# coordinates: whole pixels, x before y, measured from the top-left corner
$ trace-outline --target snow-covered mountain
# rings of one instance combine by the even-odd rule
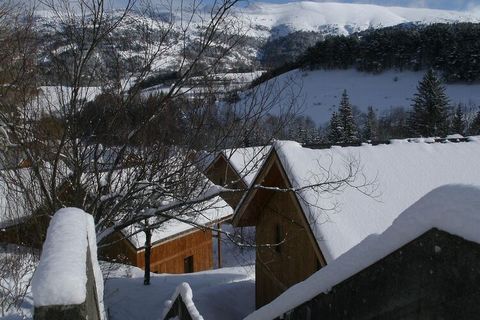
[[[409,22],[425,24],[433,23],[480,22],[480,14],[465,12],[418,8],[390,7],[366,4],[330,3],[324,2],[300,1],[281,4],[263,3],[255,3],[242,10],[237,9],[242,19],[249,22],[254,31],[257,35],[270,36],[272,31],[274,35],[283,35],[295,31],[313,31],[330,34],[341,34],[345,35],[371,28],[377,28],[391,26]]]
[[[258,67],[260,61],[265,65],[270,65],[262,60],[262,49],[268,41],[296,31],[310,31],[315,33],[308,43],[304,42],[296,50],[300,54],[311,44],[326,35],[345,35],[371,28],[378,28],[408,23],[425,24],[440,22],[452,23],[457,22],[480,22],[480,13],[413,8],[389,7],[374,5],[301,1],[281,4],[263,3],[253,3],[245,8],[233,8],[232,16],[237,19],[234,25],[241,28],[226,28],[227,32],[235,32],[246,35],[218,68],[217,72],[230,72],[247,71]],[[195,43],[201,39],[201,32],[207,25],[210,15],[205,8],[203,12],[198,12],[192,17],[186,14],[182,16],[178,11],[172,12],[177,23],[169,35],[168,41],[157,45],[163,47],[161,57],[154,64],[152,72],[174,71],[179,64],[182,51],[184,47],[181,39],[186,39],[187,49],[195,51]],[[153,44],[142,43],[142,38],[132,42],[130,32],[149,26],[161,34],[161,26],[156,22],[165,20],[169,13],[160,11],[154,16],[147,18],[132,12],[115,32],[117,50],[120,50],[120,55],[126,64],[136,64],[135,60],[142,56],[144,50]],[[65,50],[73,45],[64,41],[61,34],[54,34],[62,29],[61,21],[56,27],[52,14],[45,10],[38,12],[39,31],[44,30],[44,50],[51,53],[66,54]],[[186,17],[191,17],[191,24],[185,35],[182,28],[186,25],[179,22]],[[216,48],[212,48],[212,52],[227,45],[220,40],[215,43]],[[45,58],[44,62],[47,69],[50,59]],[[207,56],[206,63],[210,60]]]

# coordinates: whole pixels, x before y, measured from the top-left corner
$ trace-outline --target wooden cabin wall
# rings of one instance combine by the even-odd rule
[[[1,229],[0,230],[0,242],[15,244],[23,246],[37,249],[41,249],[46,236],[46,231],[48,227],[51,218],[46,215],[33,215],[15,225]]]
[[[278,248],[262,247],[257,248],[256,259],[256,307],[258,308],[270,302],[291,286],[306,279],[320,268],[320,263],[317,258],[313,245],[308,235],[309,230],[305,229],[301,214],[297,207],[291,194],[275,192],[266,200],[266,204],[259,215],[259,219],[256,228],[256,245],[272,244],[284,239],[286,240]],[[278,232],[282,233],[279,238]]]
[[[212,182],[218,185],[223,185],[228,184],[233,181],[238,181],[229,187],[235,189],[246,189],[246,186],[243,181],[227,162],[226,162],[224,158],[221,158],[213,164],[205,174]],[[221,196],[233,209],[237,206],[243,196],[243,192],[239,192],[237,193],[230,193]]]
[[[114,233],[102,242],[102,244],[111,244],[104,247],[99,248],[99,257],[104,260],[113,262],[117,262],[137,266],[137,251],[133,245],[126,239],[124,239],[124,236],[118,233]]]
[[[193,272],[213,269],[212,231],[208,230],[198,230],[196,231],[160,244],[152,247],[151,256],[151,262],[150,266],[152,272],[161,273],[173,273],[171,274],[185,273],[185,269],[184,262],[187,257],[193,256]],[[145,266],[144,251],[139,251],[137,255],[137,266],[143,269]]]

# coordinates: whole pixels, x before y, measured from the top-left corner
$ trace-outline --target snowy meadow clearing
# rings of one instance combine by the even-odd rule
[[[407,110],[411,108],[413,98],[418,84],[425,72],[402,71],[388,71],[378,74],[371,74],[351,69],[343,70],[319,70],[309,71],[297,69],[281,75],[268,81],[259,87],[277,91],[283,96],[282,101],[287,101],[295,96],[299,114],[310,117],[318,126],[327,123],[333,111],[338,107],[343,90],[347,90],[352,105],[357,107],[361,111],[366,112],[369,106],[373,107],[374,111],[380,115],[394,108],[401,107]],[[452,105],[476,106],[480,104],[480,84],[465,84],[445,84],[446,93]],[[288,85],[290,86],[289,90],[283,89]],[[279,108],[287,108],[280,104]]]

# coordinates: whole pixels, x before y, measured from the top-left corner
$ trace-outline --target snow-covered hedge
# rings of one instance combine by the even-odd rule
[[[65,208],[57,211],[50,222],[39,265],[32,280],[32,289],[35,307],[40,307],[62,305],[78,305],[84,303],[87,298],[87,251],[90,255],[99,305],[99,310],[102,318],[104,318],[103,301],[103,280],[97,257],[96,237],[93,217],[80,209],[74,208]]]

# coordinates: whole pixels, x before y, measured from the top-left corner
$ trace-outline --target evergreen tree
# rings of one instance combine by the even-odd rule
[[[365,124],[363,135],[365,140],[378,140],[378,124],[377,117],[373,109],[373,107],[369,106],[368,109],[367,118]]]
[[[476,115],[469,128],[468,133],[470,135],[480,135],[480,111],[478,111]]]
[[[329,142],[334,143],[341,142],[343,135],[343,129],[341,125],[339,116],[338,116],[337,112],[333,111],[330,121],[328,133],[328,138]]]
[[[340,103],[339,110],[339,121],[341,125],[342,131],[342,138],[340,142],[345,143],[350,143],[358,141],[358,133],[354,119],[352,108],[351,104],[350,104],[348,95],[346,90],[344,90]]]
[[[418,90],[413,99],[413,110],[409,123],[411,131],[414,135],[427,136],[445,136],[448,129],[447,115],[448,99],[445,93],[445,88],[444,88],[432,69],[430,69],[425,75],[418,85],[417,90]]]
[[[463,112],[461,106],[458,106],[455,112],[453,117],[452,122],[450,133],[455,134],[459,134],[463,135],[465,132],[465,121]]]

